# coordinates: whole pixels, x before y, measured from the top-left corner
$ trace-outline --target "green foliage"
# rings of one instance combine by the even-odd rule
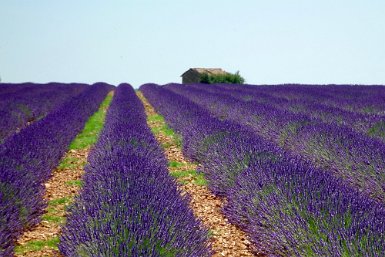
[[[213,74],[203,73],[200,78],[200,83],[211,84],[219,83],[234,84],[244,84],[245,80],[240,74],[238,70],[235,74],[230,73],[220,74]]]
[[[69,180],[71,181],[67,181],[66,184],[72,186],[82,187],[83,185],[83,181],[81,180]]]
[[[162,134],[172,138],[174,142],[178,147],[182,147],[182,140],[180,135],[176,133],[173,129],[168,126],[164,119],[164,117],[158,114],[154,114],[156,115],[151,115],[146,118],[150,122],[157,122],[162,125],[158,127],[154,127],[150,130],[155,134]],[[166,149],[172,145],[171,143],[164,143],[163,142],[162,147]]]
[[[61,160],[60,164],[58,165],[58,169],[60,170],[69,169],[71,170],[76,168],[77,166],[78,168],[79,163],[77,163],[78,159],[74,157],[65,157],[65,158]],[[81,165],[85,165],[85,161],[84,163]]]
[[[103,111],[108,107],[112,100],[112,96],[113,95],[109,94],[102,103],[98,111],[91,116],[85,125],[83,131],[79,134],[77,136],[72,142],[69,148],[72,149],[83,149],[95,144],[98,138],[99,134],[103,127],[104,121],[106,114],[107,113]]]
[[[168,165],[170,166],[168,167],[178,168],[182,167],[186,164],[176,161],[170,161]]]
[[[154,115],[147,116],[149,117],[147,118],[149,122],[165,122],[164,119],[164,117],[158,114],[154,114]]]
[[[45,221],[52,223],[58,223],[63,224],[65,222],[65,218],[63,217],[53,215],[45,214],[42,216],[42,220]]]
[[[208,183],[203,173],[199,173],[195,170],[180,170],[178,171],[174,171],[170,173],[174,178],[178,180],[178,182],[182,183],[183,184],[185,183],[184,179],[189,178],[193,179],[193,183],[199,186],[207,186]]]
[[[48,204],[50,206],[54,206],[66,204],[71,202],[71,199],[67,197],[62,197],[64,198],[60,198],[49,201]]]
[[[18,254],[24,254],[28,252],[39,251],[46,247],[48,248],[57,250],[58,248],[57,246],[59,242],[59,238],[58,237],[54,237],[48,240],[34,240],[30,241],[24,245],[22,246],[20,245],[15,247],[15,253]]]

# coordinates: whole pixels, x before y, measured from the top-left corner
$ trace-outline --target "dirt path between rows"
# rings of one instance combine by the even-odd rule
[[[236,257],[245,256],[254,256],[251,248],[252,246],[246,234],[237,227],[231,224],[223,214],[221,210],[225,203],[225,199],[221,199],[212,194],[210,190],[206,186],[195,183],[193,175],[178,179],[180,189],[191,196],[190,206],[194,214],[204,225],[210,232],[210,243],[215,257],[222,256],[232,256]],[[161,132],[154,135],[161,145],[165,146],[165,153],[166,157],[170,163],[183,163],[183,165],[176,165],[177,167],[170,165],[169,169],[170,173],[176,172],[196,170],[196,164],[190,163],[183,155],[181,149],[173,137]],[[151,105],[150,105],[141,92],[136,93],[144,105],[147,117],[158,115]],[[150,119],[147,124],[151,129],[159,131],[161,127],[167,126],[163,120],[154,120]]]
[[[70,150],[62,159],[72,160],[68,168],[58,168],[53,171],[52,176],[45,184],[46,191],[44,197],[48,201],[49,205],[46,210],[46,214],[43,215],[43,220],[35,227],[31,230],[25,232],[17,241],[17,245],[24,246],[32,242],[45,242],[50,241],[54,243],[57,240],[61,230],[61,226],[66,216],[66,207],[70,204],[72,200],[78,193],[81,187],[73,181],[79,181],[84,173],[83,167],[87,160],[88,155],[90,148],[86,149],[76,150]],[[15,256],[26,256],[30,257],[45,256],[60,256],[59,252],[49,247],[44,247],[40,250],[36,251],[28,251],[21,253],[15,253]]]

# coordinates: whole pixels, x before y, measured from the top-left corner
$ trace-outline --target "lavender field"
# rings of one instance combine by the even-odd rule
[[[228,201],[223,211],[228,218],[248,233],[257,249],[269,256],[384,256],[385,242],[385,147],[384,143],[385,89],[379,86],[320,86],[288,85],[280,86],[188,85],[170,84],[162,87],[152,84],[142,85],[141,90],[155,108],[183,138],[183,150],[188,157],[201,164],[201,169],[208,181],[209,187],[214,193],[226,197]]]
[[[326,85],[289,85],[169,84],[165,85],[143,84],[137,93],[128,83],[115,87],[101,82],[93,85],[52,83],[43,85],[27,83],[23,84],[0,84],[0,256],[46,256],[168,256],[385,256],[385,88],[380,86]],[[49,221],[59,220],[53,246],[39,240],[44,247],[22,251],[17,240],[27,231],[32,231],[43,222],[53,201],[45,194],[63,161],[63,156],[68,152],[74,152],[73,141],[83,130],[90,130],[96,143],[89,143],[83,164],[85,173],[77,183],[82,187],[69,202],[61,216]],[[247,243],[244,252],[232,248],[223,243],[223,252],[216,242],[220,233],[205,220],[210,218],[210,208],[194,206],[198,198],[202,188],[206,189],[222,204],[218,207],[224,221],[237,227],[246,237],[239,240]],[[181,183],[171,169],[188,164],[168,161],[167,156],[174,153],[179,146],[183,156],[197,167],[188,177],[189,181]],[[111,93],[112,99],[107,108],[105,120],[100,121],[100,135],[86,126]],[[185,191],[197,177],[201,181],[192,194]],[[139,93],[153,108],[155,113],[151,116]],[[176,139],[177,145],[171,147],[165,136]],[[153,125],[160,122],[164,122],[161,133]],[[200,211],[206,218],[196,216]]]

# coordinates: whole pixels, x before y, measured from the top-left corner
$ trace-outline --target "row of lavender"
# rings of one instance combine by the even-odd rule
[[[149,101],[174,129],[182,135],[184,151],[187,156],[201,163],[210,187],[216,194],[227,196],[228,202],[224,210],[229,219],[249,233],[257,249],[271,256],[381,256],[385,247],[385,240],[383,236],[385,232],[385,210],[383,206],[360,192],[343,180],[331,175],[328,171],[315,168],[310,164],[290,154],[255,134],[253,130],[240,124],[224,120],[224,117],[215,117],[206,110],[185,97],[168,89],[152,85],[143,85],[141,90]]]
[[[44,202],[43,197],[44,189],[43,184],[50,176],[52,171],[58,164],[61,158],[68,148],[70,143],[81,130],[89,116],[96,111],[100,104],[107,94],[113,87],[103,83],[98,83],[89,87],[79,95],[70,99],[59,108],[51,112],[44,118],[34,123],[24,130],[5,141],[0,147],[0,256],[11,256],[14,246],[14,242],[23,230],[34,225],[38,222],[46,203]]]
[[[247,87],[240,89],[234,86],[228,85],[219,85],[205,89],[211,92],[226,94],[244,101],[253,101],[257,103],[268,105],[283,110],[306,115],[312,118],[319,119],[326,123],[335,124],[342,126],[348,126],[359,132],[385,141],[385,115],[377,115],[382,113],[385,114],[385,91],[383,87],[371,87],[367,86],[363,87],[321,87],[321,88],[305,86],[289,87]],[[347,98],[351,98],[350,102],[362,107],[353,108],[345,103]],[[382,103],[382,108],[372,103],[380,100]],[[365,113],[370,110],[375,113]],[[352,95],[351,91],[357,93]],[[195,88],[199,87],[199,85],[195,85]]]
[[[294,154],[312,162],[316,166],[329,171],[335,176],[339,177],[380,202],[385,203],[385,144],[381,141],[371,138],[348,127],[334,124],[327,124],[318,119],[312,118],[302,114],[296,114],[289,111],[275,108],[268,104],[262,104],[254,102],[243,101],[219,92],[211,93],[204,90],[202,86],[198,88],[176,85],[167,85],[168,89],[183,95],[222,119],[226,119],[246,126],[267,140],[271,141]]]
[[[147,125],[143,106],[130,85],[122,84],[116,89],[114,97],[107,114],[104,128],[95,147],[89,157],[84,178],[84,185],[81,192],[70,209],[66,225],[63,229],[59,249],[66,256],[210,256],[210,251],[207,244],[207,232],[195,218],[188,206],[188,199],[181,196],[175,182],[168,174],[167,163],[162,150]]]
[[[385,114],[385,94],[383,86],[370,86],[336,85],[293,85],[262,86],[246,85],[237,91],[237,87],[233,85],[219,85],[220,87],[239,92],[239,90],[253,94],[257,91],[266,93],[268,95],[281,98],[287,100],[297,100],[306,99],[309,101],[315,101],[323,104],[327,106],[336,107],[346,111],[364,114],[372,114],[384,116]]]
[[[87,88],[87,85],[83,84],[63,84],[59,83],[39,84],[28,83],[24,84],[0,85],[0,144],[8,137],[14,134],[18,131],[24,128],[29,124],[37,120],[42,118],[69,99],[79,94]]]

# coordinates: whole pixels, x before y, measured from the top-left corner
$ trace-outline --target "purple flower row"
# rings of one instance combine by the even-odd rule
[[[150,84],[141,86],[141,90],[158,112],[164,116],[169,125],[182,135],[185,154],[202,164],[202,170],[208,180],[210,189],[217,194],[225,196],[228,201],[224,211],[230,221],[243,228],[250,236],[257,249],[270,256],[381,256],[385,247],[385,215],[384,206],[363,194],[344,180],[334,176],[330,172],[315,168],[308,162],[288,153],[255,133],[254,129],[228,120],[224,116],[214,115],[189,99],[166,88]],[[208,108],[219,108],[218,113],[224,109],[228,112],[234,107],[227,107],[220,104],[220,99],[215,99]],[[175,85],[174,87],[183,87],[183,85]],[[205,92],[207,98],[211,97]]]
[[[338,93],[334,87],[323,88],[321,92],[314,92],[315,87],[299,87],[295,88],[279,87],[284,88],[277,92],[274,87],[265,88],[256,86],[239,90],[236,87],[227,85],[218,85],[214,87],[204,88],[198,85],[192,85],[191,88],[228,95],[243,101],[251,101],[294,113],[303,114],[313,119],[319,119],[326,123],[349,127],[360,133],[366,134],[370,136],[378,138],[385,141],[385,116],[351,111],[341,108],[341,104],[348,96],[345,94],[358,89],[355,87],[346,87],[347,92],[337,98]],[[361,102],[371,107],[371,102],[380,96],[385,94],[385,88],[369,87],[365,87],[365,98],[360,100],[361,95],[355,96],[354,102]],[[292,99],[287,95],[292,95],[297,96]],[[323,97],[321,96],[329,92],[327,96]],[[341,92],[341,87],[337,87]]]
[[[210,251],[207,244],[207,232],[195,218],[188,206],[188,199],[181,196],[175,182],[168,174],[167,163],[162,150],[147,125],[143,106],[130,85],[122,84],[115,90],[115,94],[107,114],[105,124],[98,141],[89,157],[84,178],[84,185],[81,192],[70,209],[66,225],[63,229],[59,247],[60,251],[66,256],[210,256]]]
[[[304,100],[308,102],[313,102],[347,111],[371,116],[372,115],[376,115],[385,116],[385,90],[384,86],[371,86],[327,85],[322,86],[316,85],[295,85],[261,86],[247,85],[240,88],[233,85],[218,84],[212,89],[220,88],[222,93],[223,91],[231,92],[233,96],[245,94],[252,98],[255,96],[259,97],[261,93],[274,98],[278,98],[282,101],[300,101]]]
[[[32,124],[27,128],[7,139],[0,147],[0,256],[11,256],[14,246],[14,242],[23,230],[38,223],[43,210],[46,204],[43,199],[44,188],[43,184],[50,176],[52,171],[58,164],[71,142],[81,130],[87,120],[98,108],[112,86],[102,83],[98,83],[89,87],[79,95],[71,98],[59,108],[51,112],[44,118]]]
[[[35,84],[30,83],[26,84],[18,84],[5,86],[5,85],[0,86],[0,116],[2,117],[0,120],[0,144],[8,137],[24,128],[29,124],[42,118],[50,112],[57,108],[66,101],[66,100],[79,94],[87,88],[87,85],[83,84],[62,84],[58,83],[40,84]]]

